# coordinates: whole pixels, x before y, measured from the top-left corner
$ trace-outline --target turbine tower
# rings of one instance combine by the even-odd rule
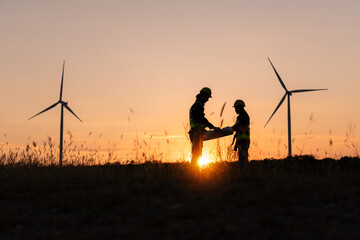
[[[290,157],[292,156],[291,139],[291,121],[290,102],[290,97],[293,93],[308,92],[312,91],[316,91],[329,90],[327,89],[305,89],[295,90],[289,91],[286,87],[284,83],[273,65],[270,59],[268,58],[269,61],[277,77],[285,91],[285,93],[274,111],[267,122],[266,121],[265,128],[273,116],[279,108],[284,101],[287,96],[288,105],[288,109],[287,113],[288,119],[288,156]]]
[[[63,101],[62,99],[63,85],[64,72],[65,60],[63,63],[62,76],[61,81],[60,94],[59,101],[42,111],[28,119],[29,120],[49,110],[53,108],[59,104],[61,104],[61,108],[60,127],[60,132],[59,159],[59,164],[60,168],[62,166],[63,146],[63,134],[64,116],[63,118],[64,108],[65,108],[70,112],[78,119],[82,122],[82,120],[72,111],[68,105],[68,103]]]

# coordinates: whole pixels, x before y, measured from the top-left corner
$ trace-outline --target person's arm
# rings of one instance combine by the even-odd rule
[[[245,134],[248,132],[250,123],[250,119],[247,113],[245,113],[243,117],[239,123],[239,125],[238,125],[240,133]]]
[[[239,131],[239,128],[237,123],[236,123],[230,128],[234,129],[232,130],[236,132]]]
[[[201,106],[197,105],[195,105],[193,109],[193,116],[196,121],[200,123],[205,125],[206,126],[211,129],[215,129],[215,126],[208,121],[205,117],[205,115]]]
[[[240,116],[237,118],[237,122],[232,127],[233,130],[242,134],[244,134],[248,132],[250,120],[248,116]]]

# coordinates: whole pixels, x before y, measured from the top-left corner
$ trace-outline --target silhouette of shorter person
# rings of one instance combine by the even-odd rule
[[[191,106],[190,111],[190,124],[191,130],[190,128],[189,134],[192,145],[192,154],[191,165],[198,165],[199,160],[202,155],[203,140],[203,136],[205,132],[206,127],[217,130],[219,129],[209,122],[205,117],[204,108],[207,101],[212,97],[211,95],[212,93],[210,88],[206,87],[201,89],[199,94],[197,94],[195,103]]]
[[[235,144],[234,151],[238,151],[238,159],[240,163],[241,168],[247,167],[249,162],[248,159],[248,151],[250,144],[250,118],[244,108],[245,106],[245,102],[239,99],[234,102],[234,104],[235,112],[238,114],[237,119],[235,125],[232,126],[232,129],[235,131],[234,140],[236,140]]]

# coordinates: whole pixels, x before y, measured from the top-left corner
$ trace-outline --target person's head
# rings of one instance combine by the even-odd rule
[[[211,95],[212,93],[210,88],[206,87],[205,87],[201,89],[199,94],[197,95],[197,99],[202,102],[205,103],[212,97]]]
[[[242,100],[239,99],[235,101],[233,107],[235,108],[235,112],[238,113],[242,110],[243,110],[245,106],[245,102]]]

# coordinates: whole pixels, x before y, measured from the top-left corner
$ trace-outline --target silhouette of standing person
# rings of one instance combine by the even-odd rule
[[[204,108],[205,104],[211,97],[211,88],[205,87],[201,89],[199,94],[197,94],[195,103],[191,106],[190,111],[190,124],[191,130],[190,128],[189,134],[192,145],[192,154],[191,165],[197,165],[199,160],[202,155],[203,140],[203,136],[206,127],[217,130],[219,129],[209,122],[205,117]]]
[[[240,163],[241,168],[243,168],[247,166],[249,162],[248,161],[248,151],[250,144],[250,118],[244,108],[245,106],[245,102],[239,99],[234,102],[234,104],[235,112],[238,114],[237,119],[235,125],[231,127],[235,131],[234,140],[236,140],[234,150],[239,152],[238,153],[238,159]]]

